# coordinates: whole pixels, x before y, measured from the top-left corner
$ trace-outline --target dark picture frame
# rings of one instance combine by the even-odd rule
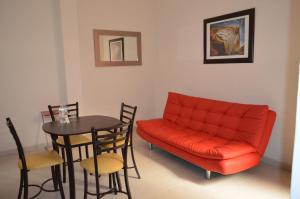
[[[255,18],[255,8],[251,8],[253,9],[249,9],[224,15],[211,18],[205,19],[203,24],[204,26],[204,64],[227,63],[253,63],[254,59],[254,40]]]
[[[124,61],[124,38],[122,37],[123,38],[118,38],[109,40],[109,49],[110,57],[110,61]]]

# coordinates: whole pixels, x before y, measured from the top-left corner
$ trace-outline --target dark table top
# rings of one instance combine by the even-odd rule
[[[106,116],[95,115],[91,116],[82,116],[78,118],[72,118],[70,119],[70,123],[66,124],[62,124],[58,121],[46,123],[42,127],[45,132],[50,134],[62,136],[67,135],[75,135],[87,133],[91,132],[91,127],[98,129],[106,130],[107,129],[112,129],[117,127],[121,124],[121,120],[112,117]]]

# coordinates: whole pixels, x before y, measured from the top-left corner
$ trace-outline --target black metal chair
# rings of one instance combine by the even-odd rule
[[[136,110],[137,110],[137,106],[131,106],[124,103],[121,103],[120,118],[120,120],[124,123],[129,123],[133,126],[135,118]],[[131,155],[133,166],[128,166],[128,169],[135,169],[136,175],[137,173],[137,178],[140,179],[140,174],[137,167],[134,154],[133,145],[133,140],[132,138],[133,132],[131,132],[129,141],[128,145],[129,144]],[[123,144],[120,142],[116,144]],[[131,130],[133,130],[132,128]]]
[[[73,161],[75,162],[79,162],[82,160],[82,156],[81,147],[85,146],[86,157],[88,158],[89,156],[88,149],[88,145],[91,144],[91,139],[84,135],[72,135],[74,136],[70,136],[70,141],[72,148],[76,148],[77,146],[79,153],[79,159]],[[65,184],[66,180],[66,170],[67,164],[65,152],[65,145],[64,140],[62,136],[58,136],[58,138],[56,141],[57,144],[61,150],[63,161],[64,161],[63,166],[63,181]],[[67,104],[65,105],[68,111],[68,117],[71,118],[79,117],[79,105],[77,101],[76,103],[72,104]],[[59,105],[55,105],[55,106],[48,105],[48,107],[52,121],[56,121],[56,117],[58,114]]]
[[[42,191],[49,192],[55,192],[60,191],[61,198],[63,199],[65,198],[62,184],[60,170],[59,165],[63,163],[63,160],[56,151],[46,151],[35,153],[29,155],[25,154],[20,140],[18,136],[14,126],[10,118],[6,118],[6,122],[9,129],[16,143],[19,157],[18,166],[20,170],[20,182],[18,195],[18,199],[22,198],[22,194],[24,199],[29,199],[28,188],[31,187],[38,187],[40,191],[30,198],[31,199],[36,198]],[[46,180],[40,185],[28,184],[28,172],[31,170],[45,168],[50,166],[52,174],[52,178]],[[54,188],[53,190],[45,189],[43,185],[52,180],[53,182]],[[23,192],[24,189],[24,194]]]
[[[132,125],[133,126],[137,109],[137,106],[132,106],[128,105],[123,102],[121,105],[120,118],[120,120],[124,123],[131,123]],[[129,145],[132,159],[133,166],[128,167],[128,169],[130,169],[134,168],[138,178],[140,179],[141,177],[136,164],[133,147],[133,140],[132,138],[133,132],[131,132],[130,137]],[[133,128],[131,128],[131,131],[133,131]]]
[[[131,136],[132,130],[132,123],[127,123],[129,124],[124,124],[117,129],[115,129],[109,133],[101,134],[100,129],[94,129],[93,126],[91,130],[92,134],[93,152],[93,157],[81,161],[80,165],[84,171],[84,199],[86,199],[88,194],[96,196],[101,199],[104,195],[113,193],[115,194],[119,193],[123,193],[127,195],[128,199],[132,198],[131,196],[128,179],[127,164],[127,155],[129,140]],[[111,177],[113,183],[113,187],[109,187],[109,190],[104,192],[100,192],[99,176],[100,177],[107,174]],[[88,174],[93,174],[95,178],[96,186],[96,193],[88,192]],[[126,190],[126,192],[122,190],[121,183],[118,174],[118,172],[123,169],[124,171],[124,175]],[[116,152],[121,149],[121,156]],[[111,129],[107,129],[108,131]]]

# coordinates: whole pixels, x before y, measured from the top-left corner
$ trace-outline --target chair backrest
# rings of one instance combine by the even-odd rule
[[[76,103],[70,104],[66,104],[65,106],[67,107],[68,113],[69,118],[79,117],[79,105],[77,101]],[[60,105],[48,105],[48,107],[52,121],[55,121],[56,120],[55,117],[60,112],[58,112]]]
[[[132,123],[123,123],[122,125],[113,130],[109,129],[100,129],[96,129],[92,127],[91,129],[93,148],[94,163],[95,169],[95,176],[98,176],[98,169],[97,155],[101,155],[101,153],[105,152],[109,152],[113,151],[116,154],[118,149],[121,149],[124,163],[124,167],[127,166],[127,156],[128,144],[130,135],[132,132]],[[106,134],[102,134],[104,131],[102,130],[105,130]]]
[[[128,105],[123,102],[122,101],[120,115],[120,120],[124,123],[132,123],[133,125],[134,121],[137,108],[137,106],[132,106]]]
[[[17,146],[17,148],[20,161],[21,159],[22,164],[22,168],[26,170],[27,170],[27,167],[25,157],[24,151],[20,140],[18,136],[14,126],[10,118],[6,118],[6,123],[12,135]]]

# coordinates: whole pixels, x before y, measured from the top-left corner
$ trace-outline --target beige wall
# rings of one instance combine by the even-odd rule
[[[62,103],[73,103],[76,101],[80,101],[82,92],[81,80],[80,61],[79,37],[78,22],[78,7],[77,0],[59,0],[60,6],[61,25],[62,43],[64,51],[63,52],[65,71],[66,89],[67,101]]]
[[[267,104],[278,113],[276,124],[265,157],[291,165],[294,130],[295,99],[297,75],[297,65],[291,51],[291,45],[293,41],[290,37],[292,24],[290,22],[291,12],[290,1],[282,0],[244,0],[240,1],[232,0],[221,1],[215,0],[189,0],[188,2],[180,0],[157,1],[157,26],[158,62],[155,74],[158,78],[155,84],[155,95],[156,115],[158,116],[162,114],[166,96],[168,91],[176,91],[191,95],[244,103]],[[255,43],[254,64],[217,64],[203,65],[203,19],[254,7],[256,8]]]
[[[155,11],[153,2],[148,0],[130,0],[118,1],[96,0],[84,1],[86,0],[78,0],[79,26],[80,61],[82,85],[82,97],[80,101],[82,109],[82,114],[102,114],[115,116],[119,116],[120,105],[122,101],[134,105],[138,106],[137,118],[148,118],[152,117],[154,113],[153,94],[153,77],[152,73],[156,63],[155,50],[156,44],[154,30],[155,21],[154,14]],[[93,33],[93,29],[123,30],[124,31],[140,31],[142,35],[142,46],[143,66],[101,67],[95,67],[94,58]]]
[[[215,0],[191,0],[187,1],[177,0],[122,0],[117,1],[97,0],[86,1],[82,0],[29,0],[25,2],[14,0],[5,0],[0,2],[0,36],[1,91],[5,94],[0,97],[1,121],[9,114],[16,122],[25,146],[35,145],[42,142],[39,111],[46,108],[47,104],[79,100],[82,114],[102,114],[118,116],[120,103],[125,102],[139,106],[137,118],[161,117],[168,91],[176,91],[197,96],[238,102],[267,104],[277,112],[278,116],[266,157],[291,165],[293,139],[297,74],[297,63],[299,59],[299,45],[293,41],[299,40],[295,31],[299,27],[295,19],[296,7],[290,5],[290,1],[282,0],[244,0],[240,1],[232,0],[221,1]],[[225,64],[203,65],[203,19],[252,7],[256,7],[255,54],[255,62],[251,64]],[[142,32],[142,48],[143,66],[103,67],[95,67],[92,32],[93,28]],[[4,123],[0,121],[1,127],[0,152],[14,147]]]
[[[16,148],[5,122],[5,117],[11,117],[16,126],[21,140],[24,146],[34,146],[45,142],[44,135],[40,129],[41,119],[40,110],[47,110],[48,103],[58,103],[66,98],[65,92],[64,71],[60,31],[59,4],[58,0],[28,0],[24,1],[14,0],[2,0],[0,3],[0,62],[0,88],[1,92],[0,103],[0,152]]]

